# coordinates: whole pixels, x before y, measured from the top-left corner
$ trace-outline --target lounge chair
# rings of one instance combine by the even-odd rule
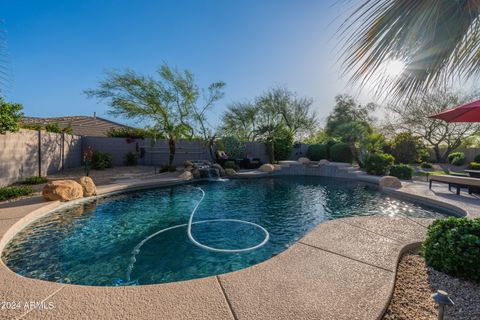
[[[429,176],[429,189],[433,188],[432,187],[432,182],[436,182],[445,183],[449,185],[449,191],[453,185],[456,189],[456,194],[459,195],[461,188],[468,188],[468,193],[471,194],[477,189],[480,188],[480,179],[476,178],[460,176],[446,175],[438,175],[434,174]]]

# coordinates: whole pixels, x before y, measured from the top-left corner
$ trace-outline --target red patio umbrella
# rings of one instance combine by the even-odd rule
[[[478,101],[471,102],[443,112],[430,116],[430,118],[434,118],[443,120],[447,122],[480,122],[480,100],[476,100]]]

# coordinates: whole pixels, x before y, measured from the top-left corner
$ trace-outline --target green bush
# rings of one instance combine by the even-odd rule
[[[121,127],[123,128],[111,128],[106,132],[107,136],[112,137],[126,138],[137,139],[143,139],[147,137],[153,137],[154,135],[154,131],[152,130],[143,129],[139,128],[125,128]]]
[[[235,159],[240,159],[244,157],[246,152],[245,143],[241,142],[241,141],[234,137],[223,137],[219,143],[218,142],[219,146],[223,146],[224,150],[230,158]],[[217,150],[222,150],[218,148],[217,148]]]
[[[326,144],[313,144],[308,147],[306,155],[310,160],[314,161],[318,161],[322,159],[327,159],[328,157],[328,148]]]
[[[453,152],[448,155],[448,162],[453,165],[459,166],[465,164],[466,158],[465,159],[465,154],[462,152]]]
[[[138,157],[139,157],[137,152],[131,151],[125,155],[125,165],[128,166],[136,166],[138,163]]]
[[[437,270],[458,277],[470,279],[480,283],[480,218],[473,219],[448,217],[448,219],[436,220],[429,226],[426,239],[422,245],[421,253],[428,265]]]
[[[433,165],[431,163],[427,162],[422,162],[420,165],[420,167],[425,169],[429,169],[433,168]]]
[[[382,176],[388,174],[390,168],[394,162],[394,156],[387,154],[375,154],[371,154],[365,158],[365,169],[367,173],[375,175]]]
[[[292,152],[294,139],[292,134],[287,130],[280,130],[275,134],[274,141],[274,157],[276,161],[286,160],[289,159],[291,152]]]
[[[234,161],[226,161],[224,164],[224,168],[227,169],[233,169],[237,171],[241,169],[240,168]]]
[[[45,183],[47,182],[47,178],[46,177],[38,176],[30,176],[32,177],[28,177],[22,182],[25,184],[33,185]]]
[[[99,151],[94,151],[93,153],[91,167],[94,169],[99,170],[103,170],[107,168],[112,168],[113,164],[112,158],[110,154],[101,152]]]
[[[391,144],[392,153],[391,153],[394,157],[396,163],[414,163],[417,159],[418,154],[417,151],[417,144],[418,139],[411,134],[412,133],[405,132],[397,134]]]
[[[325,159],[331,160],[331,147],[336,144],[338,143],[338,141],[333,139],[330,139],[326,142],[325,146],[326,144],[327,150],[327,158]]]
[[[479,154],[475,156],[474,161],[474,162],[479,163],[480,163],[480,154]]]
[[[351,163],[353,159],[352,153],[350,148],[348,144],[340,142],[333,145],[330,149],[330,156],[332,161],[337,162],[342,162]]]
[[[469,166],[471,168],[469,169],[476,170],[480,170],[480,163],[476,162],[471,162]]]
[[[2,201],[22,196],[29,195],[33,193],[33,189],[31,187],[23,186],[12,186],[8,187],[0,187],[0,201]]]
[[[45,125],[45,129],[47,132],[56,133],[61,133],[62,131],[58,123],[47,123],[49,124]]]
[[[0,134],[4,134],[8,131],[13,132],[17,132],[20,128],[20,122],[23,115],[21,111],[23,107],[19,104],[9,103],[5,102],[0,96]]]
[[[169,166],[171,165],[166,164],[161,166],[159,171],[161,172],[159,173],[170,172],[174,172],[176,171],[176,167],[173,165]]]
[[[393,165],[391,166],[389,171],[389,175],[394,176],[400,179],[407,180],[411,180],[414,172],[414,170],[411,166],[403,164],[398,164],[400,165]]]

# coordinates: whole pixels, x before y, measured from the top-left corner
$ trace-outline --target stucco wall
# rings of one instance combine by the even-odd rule
[[[25,130],[23,129],[16,133],[7,133],[4,135],[0,135],[0,186],[11,184],[30,176],[51,174],[57,172],[62,169],[62,149],[63,147],[65,158],[63,161],[65,168],[79,166],[81,162],[81,142],[78,136],[65,135],[65,142],[62,142],[62,134],[48,133],[44,131]],[[39,163],[39,156],[41,161]]]

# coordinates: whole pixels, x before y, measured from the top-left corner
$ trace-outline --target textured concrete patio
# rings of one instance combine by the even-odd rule
[[[394,284],[396,267],[402,251],[423,240],[430,220],[404,217],[371,216],[339,219],[320,224],[302,239],[281,254],[255,266],[235,272],[212,277],[168,284],[122,287],[93,287],[61,284],[25,278],[15,274],[0,262],[0,301],[19,302],[21,307],[0,311],[0,319],[117,319],[121,318],[152,319],[379,319],[388,305]],[[0,205],[0,252],[15,233],[34,219],[62,205],[58,202],[44,202],[39,196],[10,203]],[[147,179],[131,178],[97,188],[99,194],[108,194],[134,188],[147,188],[152,186],[177,184],[188,182],[170,176]],[[478,214],[477,203],[466,203],[462,209],[455,204],[462,201],[456,198],[450,202],[445,202],[448,209],[456,208],[457,213]],[[419,190],[407,186],[399,190],[385,192],[412,194],[427,199],[424,187],[415,185]],[[43,303],[47,308],[25,308],[25,302]],[[53,309],[48,309],[48,302],[53,302]]]

